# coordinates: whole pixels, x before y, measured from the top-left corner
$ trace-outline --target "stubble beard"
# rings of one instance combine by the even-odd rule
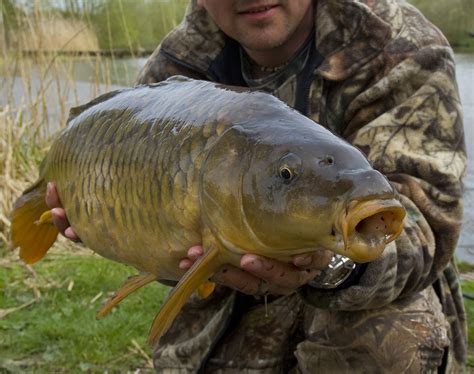
[[[290,39],[292,34],[296,30],[291,30],[289,25],[287,23],[282,27],[283,31],[276,32],[274,31],[270,33],[277,35],[266,35],[265,31],[265,27],[261,27],[261,32],[256,39],[255,35],[259,31],[254,31],[250,32],[244,31],[238,39],[237,41],[246,49],[256,51],[270,51],[274,49],[278,48],[282,46]]]

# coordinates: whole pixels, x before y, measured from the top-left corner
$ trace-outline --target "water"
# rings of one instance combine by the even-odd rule
[[[129,86],[133,85],[141,68],[144,66],[147,60],[146,58],[130,58],[118,59],[102,58],[101,63],[97,69],[87,60],[79,60],[74,63],[74,76],[76,81],[94,82],[98,76],[100,81],[105,81],[109,80],[111,84],[121,86]]]
[[[33,64],[29,66],[32,60],[23,60],[23,65],[27,66],[26,79],[18,76],[6,77],[0,77],[0,109],[8,105],[10,109],[14,114],[20,110],[26,119],[31,119],[36,123],[47,123],[41,128],[47,133],[53,133],[64,125],[70,108],[87,103],[92,99],[104,93],[121,88],[133,86],[139,71],[144,66],[146,59],[142,58],[130,59],[92,58],[84,58],[76,59],[71,58],[58,61],[53,60],[48,69],[44,67],[40,70]],[[34,104],[39,101],[40,105]]]
[[[466,141],[468,156],[468,168],[465,183],[465,190],[464,194],[465,210],[461,236],[456,253],[458,258],[474,264],[474,54],[456,54],[457,72],[457,78],[464,115],[464,124]]]
[[[119,88],[133,85],[139,71],[145,63],[147,59],[124,59],[118,60],[104,59],[100,60],[107,67],[93,63],[89,60],[78,60],[73,62],[73,66],[69,72],[69,78],[46,88],[47,115],[49,119],[50,128],[54,131],[64,119],[59,111],[59,101],[65,103],[66,109],[86,102],[102,93]],[[457,79],[464,111],[465,132],[468,155],[468,169],[465,184],[465,214],[461,236],[456,255],[461,259],[474,264],[474,54],[456,54],[457,70]],[[13,98],[6,98],[2,89],[6,84],[0,85],[0,106],[4,106],[8,102],[14,102],[13,108],[25,104],[26,92],[21,78],[9,79],[7,84],[13,86]],[[34,98],[40,87],[38,73],[33,72],[32,76],[29,96]],[[97,85],[97,80],[109,83]]]

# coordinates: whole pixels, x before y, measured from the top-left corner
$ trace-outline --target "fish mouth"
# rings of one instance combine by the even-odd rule
[[[342,254],[359,263],[369,262],[378,258],[382,253],[386,245],[397,238],[403,230],[403,223],[406,212],[400,202],[395,199],[391,199],[385,200],[384,199],[369,201],[353,201],[349,203],[345,211],[340,217],[335,226],[335,231],[341,235],[344,243],[344,249]]]

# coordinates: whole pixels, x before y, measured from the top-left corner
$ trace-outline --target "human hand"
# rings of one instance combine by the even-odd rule
[[[75,242],[80,242],[80,239],[70,225],[66,216],[65,210],[63,208],[58,195],[55,183],[50,181],[47,185],[47,188],[45,200],[47,205],[51,210],[53,223],[61,233],[65,237]]]
[[[306,284],[316,277],[322,270],[326,269],[332,257],[333,252],[323,249],[318,249],[311,254],[295,255],[291,264],[285,263],[272,259],[252,254],[246,254],[242,256],[240,263],[240,268],[229,265],[223,265],[219,271],[213,276],[211,280],[237,290],[243,293],[256,296],[268,294],[281,295],[287,295],[293,293],[300,287]],[[198,258],[203,255],[203,250],[201,246],[192,246],[187,253],[188,257],[180,261],[179,267],[184,270],[188,270]]]

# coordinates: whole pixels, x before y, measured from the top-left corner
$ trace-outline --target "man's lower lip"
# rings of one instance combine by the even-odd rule
[[[255,12],[239,12],[238,15],[247,18],[247,19],[258,20],[264,19],[272,16],[275,12],[278,6],[273,6],[261,11]]]

